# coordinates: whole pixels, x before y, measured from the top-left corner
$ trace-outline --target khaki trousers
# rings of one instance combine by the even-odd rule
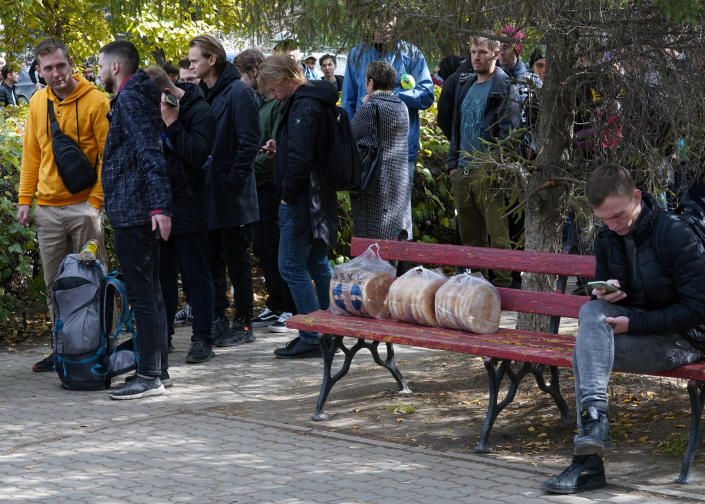
[[[455,206],[457,211],[457,219],[461,243],[467,246],[488,247],[506,249],[511,249],[507,218],[501,218],[504,201],[496,200],[492,189],[486,180],[478,180],[476,175],[471,171],[467,171],[462,167],[455,170],[450,177]],[[502,270],[494,270],[494,284],[499,287],[509,287],[511,283],[511,272]],[[483,271],[486,277],[488,272]]]
[[[96,239],[100,245],[99,260],[107,267],[104,236],[103,211],[96,209],[86,201],[69,205],[61,206],[43,206],[37,205],[34,212],[34,219],[37,229],[37,234],[47,293],[47,303],[50,315],[53,319],[51,300],[51,292],[58,269],[65,256],[71,253],[78,253],[83,244],[92,239]]]

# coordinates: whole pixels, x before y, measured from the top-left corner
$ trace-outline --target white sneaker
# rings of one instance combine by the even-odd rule
[[[252,327],[264,327],[269,326],[276,322],[280,316],[280,314],[272,311],[268,307],[258,314],[252,321]]]
[[[286,326],[286,320],[294,315],[288,312],[283,312],[279,317],[276,322],[269,326],[269,331],[276,333],[282,333],[295,330]]]

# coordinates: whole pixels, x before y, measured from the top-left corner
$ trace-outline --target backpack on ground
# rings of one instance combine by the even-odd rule
[[[53,328],[54,366],[64,387],[70,390],[96,390],[109,388],[112,377],[135,368],[135,352],[116,351],[116,341],[121,332],[129,332],[135,339],[134,319],[126,298],[124,285],[115,273],[105,276],[100,261],[88,266],[81,264],[78,254],[70,254],[61,262],[51,293],[53,308]],[[117,330],[111,335],[116,313],[114,308],[119,304],[120,309],[117,313]]]

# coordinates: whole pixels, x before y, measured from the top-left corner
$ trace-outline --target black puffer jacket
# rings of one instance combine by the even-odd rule
[[[259,220],[259,210],[253,164],[260,138],[259,111],[259,102],[255,90],[240,80],[238,71],[232,64],[227,63],[213,87],[209,89],[202,80],[201,86],[212,109],[216,123],[213,147],[208,161],[207,194],[209,217],[209,229],[225,228],[245,225]]]
[[[705,248],[688,224],[675,215],[660,209],[650,195],[644,194],[641,213],[631,233],[636,246],[638,265],[642,285],[635,285],[631,278],[628,261],[624,245],[624,238],[611,231],[605,226],[600,230],[595,245],[596,265],[596,280],[618,279],[628,296],[618,304],[642,309],[630,314],[629,332],[633,334],[659,334],[677,331],[692,343],[705,350]]]
[[[335,106],[338,96],[334,88],[324,81],[311,81],[299,87],[290,99],[282,103],[280,111],[282,118],[276,135],[277,147],[274,170],[274,181],[288,205],[295,205],[295,230],[299,236],[315,239],[321,239],[330,247],[336,246],[337,238],[337,199],[335,190],[331,187],[326,174],[330,153],[328,149],[329,141],[329,132],[324,122],[326,116],[324,107]]]
[[[185,93],[179,103],[179,118],[165,129],[164,151],[167,162],[167,173],[172,189],[173,226],[172,231],[175,235],[207,230],[208,218],[205,192],[206,184],[206,172],[203,167],[211,151],[214,139],[215,121],[211,108],[203,97],[199,89],[192,84],[177,84]]]

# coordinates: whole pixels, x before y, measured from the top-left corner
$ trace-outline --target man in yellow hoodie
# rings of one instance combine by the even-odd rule
[[[60,263],[68,253],[76,253],[85,242],[92,239],[98,240],[100,247],[99,259],[105,264],[104,230],[102,209],[103,193],[101,182],[101,170],[102,154],[109,125],[106,115],[110,111],[109,101],[98,89],[79,74],[73,75],[73,60],[69,57],[66,45],[57,39],[47,38],[36,46],[37,69],[48,85],[32,96],[25,130],[21,170],[17,221],[24,225],[28,225],[30,210],[36,194],[36,206],[34,214],[47,294],[47,302],[51,313],[50,294]],[[97,172],[97,180],[93,186],[77,193],[69,192],[59,174],[53,157],[50,121],[48,111],[48,99],[52,102],[56,120],[61,131],[78,145]],[[33,365],[33,371],[49,371],[54,367],[50,356]]]

